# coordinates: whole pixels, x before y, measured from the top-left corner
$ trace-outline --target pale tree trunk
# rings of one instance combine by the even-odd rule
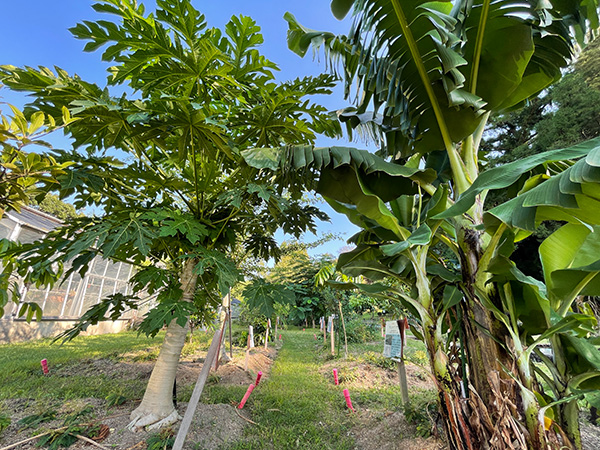
[[[215,359],[215,369],[217,369],[220,364],[225,364],[231,361],[231,358],[228,356],[226,348],[225,327],[230,325],[228,313],[230,310],[230,293],[223,297],[222,302],[221,309],[219,315],[219,328],[222,332],[220,348],[218,359]],[[231,329],[230,332],[231,335]]]
[[[188,325],[182,327],[173,320],[168,326],[164,340],[141,403],[131,414],[129,428],[133,429],[145,427],[149,430],[156,429],[173,424],[181,418],[173,405],[173,389],[180,355],[183,348],[188,330]],[[185,262],[180,275],[180,280],[183,293],[181,301],[191,302],[196,285],[196,278],[193,273],[196,260],[190,259]]]

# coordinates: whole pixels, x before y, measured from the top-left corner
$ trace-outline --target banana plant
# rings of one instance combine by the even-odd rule
[[[528,363],[519,355],[518,333],[511,332],[512,320],[518,327],[520,322],[508,308],[510,296],[504,293],[505,286],[493,271],[499,252],[508,259],[511,246],[499,244],[523,237],[536,222],[529,202],[537,202],[540,220],[578,220],[592,227],[595,203],[581,193],[556,194],[556,183],[567,185],[563,171],[571,179],[576,172],[558,161],[582,160],[598,147],[598,141],[535,156],[495,171],[482,171],[479,162],[479,143],[489,115],[517,107],[560,78],[561,72],[573,55],[576,42],[584,44],[588,31],[598,27],[598,3],[488,0],[441,2],[382,0],[332,0],[332,12],[340,19],[352,11],[354,18],[351,30],[344,36],[308,29],[288,13],[288,45],[302,57],[311,48],[324,51],[331,69],[344,79],[347,98],[356,98],[355,105],[339,112],[339,118],[350,128],[379,138],[378,157],[350,149],[281,149],[279,158],[271,152],[267,164],[283,173],[317,171],[320,180],[312,187],[365,232],[357,239],[357,251],[374,252],[363,270],[370,275],[395,270],[397,276],[409,267],[406,280],[413,294],[402,297],[421,317],[432,365],[440,386],[440,406],[451,448],[546,448],[548,442],[580,448],[577,427],[559,415],[551,430],[546,430],[540,416],[555,407],[538,399],[538,387],[524,382],[522,372]],[[442,350],[444,320],[438,321],[434,278],[428,272],[428,261],[442,258],[445,253],[454,255],[459,280],[454,282],[462,295],[452,307],[452,316],[462,318],[459,324],[467,369],[460,380],[461,390],[449,375],[454,364]],[[487,191],[506,188],[513,200],[484,215],[484,204]],[[522,288],[514,301],[522,306],[529,301]],[[562,392],[556,406],[568,404],[568,393]],[[595,283],[588,281],[586,290],[590,292]],[[257,162],[260,151],[249,156]],[[515,274],[516,282],[528,284]],[[496,310],[510,320],[502,320]]]

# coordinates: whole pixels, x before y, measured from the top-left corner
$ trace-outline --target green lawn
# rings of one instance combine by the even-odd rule
[[[299,331],[287,331],[283,333],[284,343],[272,368],[270,377],[253,392],[248,404],[252,417],[259,425],[247,428],[247,439],[229,448],[233,449],[286,449],[290,448],[307,449],[353,449],[353,440],[347,436],[347,432],[352,425],[353,420],[346,407],[341,386],[335,386],[318,373],[319,359],[315,352],[315,343],[312,333]]]
[[[355,443],[348,433],[357,422],[358,418],[347,410],[343,395],[343,387],[333,385],[329,371],[323,373],[323,364],[332,363],[329,347],[313,337],[314,329],[301,330],[283,330],[283,342],[270,373],[252,394],[245,410],[257,424],[246,427],[244,439],[228,448],[233,450],[250,449],[352,449]],[[135,364],[123,375],[105,374],[97,368],[112,364],[154,361],[163,338],[162,332],[154,339],[149,339],[134,332],[126,332],[115,335],[82,336],[62,345],[56,344],[50,345],[50,339],[0,346],[0,413],[2,413],[2,399],[26,399],[32,403],[47,404],[81,398],[92,398],[104,399],[111,394],[119,394],[130,400],[140,400],[146,387],[145,377],[137,377]],[[399,385],[389,385],[377,388],[368,386],[350,387],[353,402],[358,409],[376,411],[392,411],[401,409]],[[381,356],[382,339],[371,343],[349,345],[349,359],[339,365],[351,364],[342,376],[351,376],[350,366],[356,362],[365,362],[393,370],[396,365]],[[222,385],[209,378],[201,399],[203,403],[237,404],[243,395],[247,386]],[[213,333],[197,331],[184,348],[183,354],[188,355],[207,350]],[[178,386],[178,401],[185,402],[189,400],[194,385]],[[408,357],[418,359],[423,345],[409,340]],[[43,357],[47,359],[53,376],[47,377],[42,374],[40,362]]]
[[[25,398],[37,401],[55,399],[63,400],[92,397],[103,398],[112,393],[120,393],[128,399],[141,398],[147,381],[133,378],[129,379],[116,379],[93,369],[85,370],[85,365],[96,359],[106,359],[108,365],[112,361],[135,362],[152,361],[156,358],[165,333],[159,333],[154,340],[130,331],[117,334],[109,334],[94,336],[80,336],[69,342],[51,344],[51,338],[20,343],[0,345],[0,400],[11,398]],[[208,348],[210,335],[197,331],[190,342],[184,347],[183,354],[190,354],[199,349]],[[48,360],[49,369],[54,376],[47,377],[43,375],[40,362],[44,358]],[[69,371],[77,365],[77,370]]]

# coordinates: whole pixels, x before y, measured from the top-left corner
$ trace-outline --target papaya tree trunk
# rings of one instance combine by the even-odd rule
[[[170,425],[181,419],[173,404],[173,389],[179,360],[189,327],[187,323],[184,327],[177,324],[176,320],[172,320],[168,325],[165,337],[141,403],[131,414],[129,428],[133,429],[147,427],[148,430],[156,429]],[[190,259],[185,262],[180,275],[180,281],[183,293],[181,301],[191,302],[196,285],[196,278],[193,273],[196,260]]]

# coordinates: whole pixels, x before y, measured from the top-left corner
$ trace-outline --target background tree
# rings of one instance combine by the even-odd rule
[[[204,319],[241,276],[228,253],[241,246],[254,255],[266,258],[276,253],[275,231],[280,227],[293,236],[315,228],[314,219],[327,217],[316,208],[302,203],[300,191],[289,194],[266,172],[247,166],[239,153],[246,147],[312,143],[316,132],[337,133],[339,126],[328,119],[324,109],[307,100],[305,96],[330,92],[332,77],[305,78],[278,84],[271,73],[278,68],[256,50],[262,41],[259,28],[249,17],[232,17],[223,31],[207,27],[204,17],[187,0],[157,1],[157,10],[149,14],[135,0],[106,0],[92,6],[97,12],[110,13],[113,20],[86,21],[71,29],[76,38],[86,40],[86,52],[105,47],[102,58],[115,64],[109,68],[108,88],[101,88],[59,69],[2,67],[0,77],[12,89],[30,92],[32,99],[26,110],[26,115],[44,114],[55,118],[73,140],[75,151],[57,153],[57,160],[72,163],[58,179],[60,199],[72,195],[77,209],[93,205],[103,212],[100,217],[80,217],[50,233],[43,241],[5,251],[5,272],[18,271],[28,282],[39,286],[53,283],[67,266],[65,277],[76,270],[83,276],[95,255],[132,264],[138,269],[132,281],[133,296],[113,295],[91,308],[76,327],[63,335],[68,339],[101,320],[114,319],[126,308],[136,308],[140,293],[156,294],[157,304],[144,318],[139,330],[153,336],[165,325],[166,335],[141,404],[132,413],[132,427],[163,426],[178,419],[172,401],[172,386],[190,315]],[[125,84],[127,93],[113,98],[109,88]],[[115,155],[129,155],[131,163],[124,164]],[[60,119],[63,110],[73,117],[68,123]]]
[[[490,161],[488,168],[507,163],[550,149],[565,147],[600,136],[600,84],[593,81],[599,76],[593,71],[600,61],[600,46],[594,40],[578,57],[576,62],[570,66],[570,71],[557,83],[530,100],[523,108],[516,111],[501,113],[491,117],[482,141],[481,154]],[[538,254],[539,245],[561,225],[556,222],[545,222],[530,236],[517,243],[513,258],[520,270],[527,274],[541,280],[543,276],[541,261]],[[486,199],[486,204],[490,207],[496,206],[511,197],[508,193],[496,191],[489,194]]]
[[[41,211],[52,215],[63,221],[80,217],[83,213],[78,212],[72,204],[60,200],[58,196],[53,194],[47,194],[39,203],[35,198],[29,197],[29,205],[35,207]]]

